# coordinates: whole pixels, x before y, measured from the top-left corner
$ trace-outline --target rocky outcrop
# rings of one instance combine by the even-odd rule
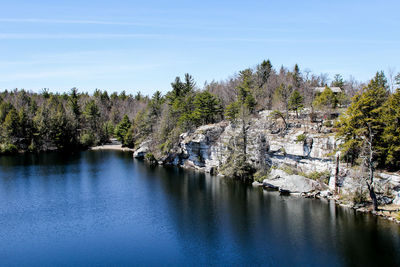
[[[337,186],[341,192],[351,194],[361,187],[365,187],[365,182],[362,182],[357,171],[347,168],[342,164],[336,180],[334,179],[336,168],[333,155],[339,144],[330,129],[321,130],[321,125],[304,120],[305,121],[288,122],[288,127],[283,128],[269,117],[270,111],[264,111],[259,113],[257,118],[252,119],[247,129],[247,159],[251,165],[258,167],[264,164],[271,167],[271,173],[264,181],[264,185],[292,192],[305,193],[324,190],[320,195],[328,196],[333,192],[325,191],[328,187],[332,190]],[[197,169],[202,171],[216,173],[227,161],[236,144],[237,138],[241,133],[243,127],[224,121],[219,123],[201,126],[194,131],[181,134],[178,147],[162,158],[158,158],[159,163]],[[392,194],[393,203],[400,203],[400,175],[395,174],[377,173],[375,181],[377,193],[383,196],[388,192]],[[303,177],[316,172],[323,173],[329,173],[331,177],[330,183],[313,180]],[[134,151],[134,157],[143,158],[149,151],[150,140],[146,140]],[[296,174],[289,174],[279,169],[289,168],[296,170]]]
[[[308,193],[322,189],[322,186],[317,182],[299,175],[290,175],[283,171],[278,169],[273,169],[270,174],[268,178],[263,180],[263,186],[273,189],[279,189],[277,190],[293,193]]]
[[[133,157],[136,158],[143,159],[145,156],[149,151],[149,146],[151,142],[150,140],[145,140],[147,141],[142,142],[136,150],[134,150]]]

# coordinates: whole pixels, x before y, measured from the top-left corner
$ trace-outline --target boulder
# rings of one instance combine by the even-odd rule
[[[397,192],[396,196],[393,201],[392,203],[396,205],[400,205],[400,192]]]
[[[263,180],[263,185],[270,188],[279,188],[279,190],[284,192],[288,191],[292,193],[305,193],[314,191],[320,189],[319,183],[313,180],[304,177],[299,175],[290,175],[281,170],[272,170],[269,178]]]
[[[149,140],[142,142],[139,146],[139,148],[134,151],[133,156],[134,158],[143,159],[148,152],[149,152],[149,148],[150,140]]]
[[[321,191],[319,194],[320,197],[322,197],[326,198],[333,195],[332,194],[329,190],[323,190],[325,191]]]

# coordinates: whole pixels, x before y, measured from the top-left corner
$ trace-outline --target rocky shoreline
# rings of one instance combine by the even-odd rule
[[[400,224],[400,175],[396,173],[377,172],[375,180],[376,192],[379,198],[381,210],[375,213],[366,200],[361,204],[353,204],[353,199],[361,193],[360,198],[362,199],[366,187],[360,176],[360,171],[341,163],[338,169],[335,160],[335,152],[339,144],[334,135],[333,129],[317,123],[311,123],[306,119],[289,120],[287,130],[283,133],[278,123],[269,118],[270,111],[264,111],[251,121],[248,131],[248,162],[257,168],[262,165],[269,166],[268,175],[253,185],[265,188],[278,190],[282,193],[295,194],[306,197],[333,199],[339,205],[349,207],[361,212],[370,212],[376,215],[384,217]],[[181,134],[179,145],[166,155],[158,156],[151,149],[151,140],[145,140],[133,152],[134,158],[144,158],[148,154],[154,155],[154,161],[161,165],[172,165],[221,175],[220,168],[226,163],[229,156],[231,142],[240,132],[240,127],[226,121],[218,123],[206,125],[199,127],[195,131]]]

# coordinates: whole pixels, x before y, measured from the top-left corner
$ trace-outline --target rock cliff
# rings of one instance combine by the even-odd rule
[[[270,168],[269,174],[262,183],[290,192],[305,193],[325,191],[324,195],[328,195],[325,190],[329,189],[332,193],[335,189],[342,193],[353,194],[361,188],[365,188],[365,183],[361,182],[359,172],[341,164],[335,180],[336,165],[334,161],[334,156],[338,143],[332,130],[323,126],[319,123],[310,123],[308,118],[292,120],[287,123],[287,127],[283,127],[279,121],[273,120],[269,117],[270,111],[263,111],[258,114],[257,118],[253,118],[246,129],[248,142],[247,149],[247,157],[250,163],[257,168],[263,163]],[[222,165],[225,164],[235,144],[235,137],[239,136],[242,130],[241,126],[225,121],[219,123],[201,126],[194,131],[181,134],[178,147],[165,158],[161,159],[160,163],[198,169],[206,172],[217,173]],[[387,202],[392,202],[400,204],[400,176],[396,174],[377,173],[375,181],[377,193],[381,196],[385,196]],[[134,154],[135,157],[143,157],[148,151],[148,140],[138,147]],[[328,177],[319,179],[322,174]]]

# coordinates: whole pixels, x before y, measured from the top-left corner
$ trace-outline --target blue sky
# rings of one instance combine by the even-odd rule
[[[95,88],[133,93],[139,90],[146,94],[159,90],[166,92],[174,78],[187,72],[193,75],[200,87],[207,81],[225,79],[237,71],[253,66],[269,58],[276,69],[282,65],[291,67],[297,62],[302,70],[308,69],[315,73],[328,73],[331,79],[336,72],[347,78],[351,75],[360,80],[366,80],[372,77],[377,70],[386,70],[393,68],[400,73],[400,1],[207,1],[98,1],[18,1],[0,1],[0,89],[23,88],[36,91],[49,87],[51,91],[62,92],[76,86],[82,91],[92,92]]]

